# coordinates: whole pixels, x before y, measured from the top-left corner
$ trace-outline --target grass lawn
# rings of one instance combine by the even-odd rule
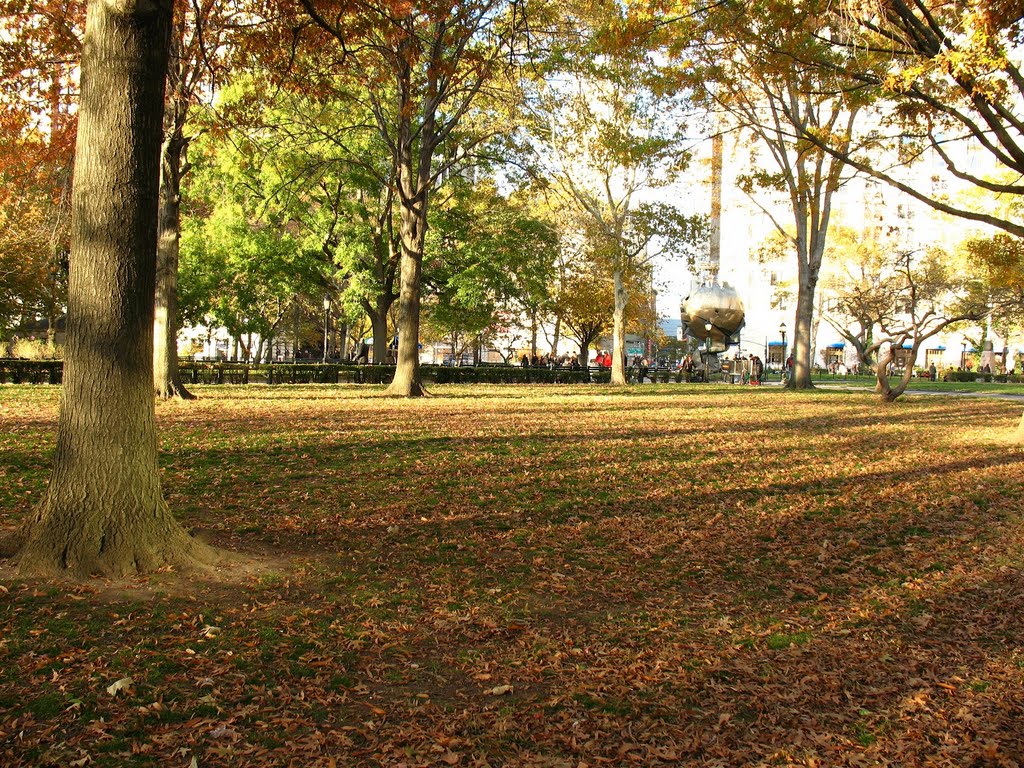
[[[982,381],[968,382],[945,382],[940,380],[933,382],[925,378],[913,378],[908,386],[909,391],[945,392],[952,393],[986,393],[1024,396],[1024,384],[1008,382],[986,382]],[[875,376],[853,376],[825,375],[813,377],[815,383],[825,385],[874,388],[876,381]],[[891,384],[895,386],[900,382],[900,377],[890,377]]]
[[[379,389],[340,387],[199,387],[199,402],[159,404],[165,495],[185,524],[235,556],[208,574],[157,573],[136,582],[45,583],[18,579],[10,561],[0,561],[0,766],[552,766],[1017,766],[1024,752],[1024,449],[1007,443],[1022,413],[1020,404],[986,399],[908,397],[886,407],[867,394],[830,391],[799,395],[768,388],[649,385],[621,390],[599,387],[434,387],[435,397],[410,402],[381,398]],[[43,493],[55,437],[57,388],[0,386],[0,533],[15,528]]]

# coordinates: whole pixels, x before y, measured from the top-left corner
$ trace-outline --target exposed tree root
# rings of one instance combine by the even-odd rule
[[[190,534],[165,511],[165,515],[158,515],[141,535],[115,531],[100,532],[92,526],[82,530],[60,532],[37,515],[25,525],[20,533],[21,546],[15,554],[19,573],[25,576],[56,577],[83,579],[97,576],[117,579],[134,578],[168,567],[182,571],[203,570],[223,559],[224,554]]]
[[[406,398],[429,397],[430,393],[425,388],[422,383],[418,381],[402,382],[393,381],[384,392],[384,396],[399,398]]]
[[[197,399],[196,395],[190,392],[182,383],[174,381],[167,381],[155,387],[155,395],[158,400],[169,400],[174,399],[189,400],[193,400]]]
[[[26,540],[23,528],[19,530],[0,536],[0,559],[7,559],[14,558],[24,546]]]

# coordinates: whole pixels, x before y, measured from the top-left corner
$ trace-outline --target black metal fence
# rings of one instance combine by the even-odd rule
[[[61,384],[63,375],[63,360],[30,360],[10,358],[0,358],[0,384],[5,383],[20,384],[24,383],[37,384]]]
[[[243,385],[253,383],[273,385],[306,384],[389,384],[393,377],[395,365],[362,365],[335,363],[284,363],[262,364],[189,361],[180,363],[179,369],[183,382],[194,384],[230,384]],[[447,384],[560,384],[608,383],[611,370],[603,367],[575,368],[555,368],[489,364],[476,366],[425,365],[421,367],[422,378],[428,383]],[[59,360],[38,361],[7,358],[0,358],[0,383],[61,384],[63,372],[63,362]],[[670,368],[648,369],[644,382],[690,381],[689,376]],[[627,369],[629,381],[636,382],[637,369]]]

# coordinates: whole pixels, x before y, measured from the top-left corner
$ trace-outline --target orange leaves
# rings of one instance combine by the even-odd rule
[[[916,398],[900,403],[900,420],[891,420],[867,395],[807,394],[680,386],[625,393],[601,388],[444,388],[428,400],[406,403],[378,397],[377,391],[344,387],[206,388],[189,408],[160,405],[166,485],[181,517],[248,559],[186,578],[162,573],[125,591],[103,584],[72,595],[6,579],[0,593],[0,698],[0,763],[31,765],[40,748],[59,750],[64,764],[109,747],[113,762],[137,759],[200,765],[421,766],[896,765],[1005,765],[1024,749],[1017,722],[1024,682],[1017,632],[1024,620],[1018,573],[1024,557],[1024,462],[1015,448],[962,437],[976,423],[1014,426],[1016,404]],[[57,392],[7,388],[0,412],[0,450],[9,458],[0,491],[39,489],[46,479],[35,449],[54,420]],[[129,676],[135,684],[110,697],[103,688]],[[10,526],[12,504],[0,502],[0,525]]]

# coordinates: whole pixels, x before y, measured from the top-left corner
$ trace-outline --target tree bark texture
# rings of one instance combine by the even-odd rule
[[[168,564],[188,565],[210,554],[175,521],[163,499],[159,480],[153,387],[153,310],[159,167],[164,90],[173,0],[96,0],[89,4],[83,50],[81,100],[73,197],[67,356],[54,466],[46,495],[28,522],[18,565],[23,573],[65,573],[77,576],[99,574],[120,578]]]
[[[419,335],[422,261],[426,220],[426,196],[422,200],[422,215],[415,208],[403,206],[401,212],[401,229],[403,250],[401,262],[401,287],[399,301],[399,338],[396,369],[393,380],[385,394],[401,397],[415,397],[427,394],[421,380],[419,357]]]
[[[174,398],[195,399],[180,380],[177,350],[177,283],[180,237],[180,170],[183,141],[180,135],[172,135],[166,139],[163,150],[159,200],[157,258],[153,335],[154,339],[154,385],[157,398],[164,399]]]
[[[389,342],[387,316],[391,303],[384,295],[378,295],[375,306],[367,302],[364,307],[370,319],[373,336],[373,360],[375,364],[382,364],[386,362]]]
[[[421,379],[419,356],[419,340],[422,263],[427,223],[434,130],[433,114],[427,114],[421,127],[418,151],[414,148],[412,124],[408,118],[403,119],[398,142],[399,156],[400,239],[401,245],[398,346],[395,375],[385,394],[401,397],[419,397],[427,394]],[[409,103],[410,95],[404,92],[399,105],[405,108]]]
[[[178,365],[177,346],[177,281],[180,239],[180,190],[186,140],[183,133],[188,111],[188,97],[183,91],[183,63],[181,59],[182,39],[185,33],[184,14],[180,14],[173,26],[171,38],[167,80],[168,102],[164,111],[164,138],[161,151],[154,327],[154,386],[157,397],[161,399],[179,398],[190,399],[194,398],[181,381]]]
[[[904,394],[913,377],[913,361],[917,359],[917,355],[919,351],[921,340],[915,339],[908,357],[910,362],[905,368],[896,387],[891,386],[888,375],[888,366],[896,360],[897,345],[891,344],[888,354],[884,359],[880,356],[876,371],[876,381],[875,392],[880,395],[881,400],[886,403],[894,402]]]
[[[536,308],[532,308],[530,313],[531,323],[531,365],[537,356],[538,344],[538,312]]]
[[[388,362],[388,349],[390,338],[388,331],[388,316],[392,306],[399,297],[395,292],[395,283],[402,253],[400,235],[397,244],[392,229],[392,197],[389,192],[387,206],[372,224],[373,229],[372,238],[374,258],[372,266],[379,286],[376,295],[365,298],[361,303],[364,310],[370,319],[374,341],[373,348],[373,359],[376,364]]]
[[[561,323],[562,319],[561,316],[556,316],[553,332],[553,337],[551,349],[551,357],[558,357],[558,348],[561,332]]]
[[[833,163],[826,176],[819,171],[814,177],[822,179],[816,184],[813,194],[807,192],[805,182],[792,191],[792,204],[796,227],[795,247],[797,254],[798,269],[797,302],[793,333],[793,368],[786,386],[790,389],[813,389],[812,370],[814,353],[812,332],[815,296],[826,243],[831,211],[831,201],[839,183],[839,164]]]
[[[813,387],[811,379],[813,351],[812,346],[812,328],[814,309],[814,299],[820,261],[801,253],[799,257],[797,302],[794,323],[792,351],[793,366],[787,384],[790,389],[809,389]]]
[[[613,273],[614,289],[613,334],[613,351],[610,384],[623,386],[627,383],[626,379],[625,358],[625,316],[628,299],[628,292],[625,286],[624,276],[621,269],[615,269]]]

